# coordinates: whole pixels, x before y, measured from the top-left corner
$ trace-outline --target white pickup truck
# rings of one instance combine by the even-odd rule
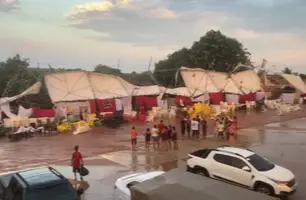
[[[284,197],[292,194],[296,191],[297,185],[294,174],[289,170],[274,164],[273,164],[266,159],[258,155],[251,150],[238,148],[227,146],[222,146],[214,149],[202,149],[189,154],[187,162],[187,171],[199,174],[216,179],[240,186],[260,192],[268,195]]]

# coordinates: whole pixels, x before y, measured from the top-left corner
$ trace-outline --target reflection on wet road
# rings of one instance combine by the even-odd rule
[[[82,153],[86,156],[85,163],[90,170],[90,174],[86,179],[90,182],[90,187],[86,194],[85,199],[112,199],[113,184],[118,177],[138,171],[167,170],[178,167],[185,170],[186,166],[186,158],[188,153],[200,148],[219,146],[228,142],[216,140],[213,136],[199,141],[185,140],[179,140],[179,150],[175,150],[156,152],[152,150],[146,151],[143,146],[142,135],[139,136],[139,147],[134,153],[130,149],[130,141],[128,131],[131,125],[128,125],[119,129],[115,129],[111,130],[102,128],[96,129],[94,132],[76,136],[68,135],[62,135],[31,138],[31,139],[14,143],[10,143],[5,140],[0,141],[0,171],[14,170],[20,168],[25,168],[32,165],[39,165],[51,163],[56,163],[55,167],[70,178],[74,177],[68,164],[74,144],[80,145]],[[236,146],[250,148],[279,165],[286,167],[294,172],[300,184],[297,193],[290,199],[295,200],[303,200],[306,195],[306,175],[304,172],[306,168],[306,163],[303,155],[306,155],[306,128],[305,119],[300,119],[296,120],[245,129],[241,130],[237,139],[231,138],[230,143]],[[136,124],[136,128],[143,130],[150,125],[144,124]],[[244,124],[247,119],[241,118],[240,124]]]

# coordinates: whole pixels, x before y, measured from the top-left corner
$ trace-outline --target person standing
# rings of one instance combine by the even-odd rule
[[[193,118],[191,121],[192,136],[193,140],[194,139],[198,137],[199,126],[199,122],[195,119],[197,118]]]
[[[150,149],[151,135],[150,129],[148,128],[147,127],[145,134],[145,147],[148,151]]]
[[[176,128],[173,126],[172,129],[172,133],[171,138],[173,145],[173,147],[174,149],[178,149],[177,134]]]
[[[153,146],[154,150],[159,149],[160,144],[160,140],[159,131],[156,125],[155,124],[151,131],[153,143]]]
[[[71,164],[73,168],[73,170],[74,176],[76,181],[77,179],[77,173],[79,173],[81,181],[82,179],[83,181],[83,178],[80,172],[81,172],[81,168],[83,164],[84,164],[82,155],[79,151],[79,147],[77,144],[74,148],[74,153],[72,155]]]
[[[200,122],[202,123],[203,137],[206,138],[207,134],[207,121],[205,118]]]
[[[132,149],[133,151],[136,150],[137,140],[137,133],[134,126],[133,126],[130,132],[131,139]]]
[[[181,127],[181,136],[184,137],[185,135],[187,122],[187,118],[185,115],[184,118],[180,121]]]
[[[171,141],[173,128],[172,130],[173,127],[170,125],[169,124],[167,133],[168,135],[168,146],[171,150],[171,146],[173,145],[171,145],[172,141]]]
[[[186,127],[188,139],[190,138],[191,132],[191,121],[187,116],[186,121]]]

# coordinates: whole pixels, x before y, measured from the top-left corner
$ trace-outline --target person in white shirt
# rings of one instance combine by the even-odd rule
[[[198,136],[199,134],[199,123],[194,117],[191,121],[191,126],[192,134],[192,138],[194,138]]]
[[[160,145],[159,141],[160,141],[159,131],[156,125],[154,125],[154,126],[151,130],[151,134],[153,142],[153,146],[154,150],[159,149],[159,145]]]

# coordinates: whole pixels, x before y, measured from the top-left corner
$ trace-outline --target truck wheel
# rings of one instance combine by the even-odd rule
[[[273,188],[269,185],[263,183],[259,183],[255,188],[255,191],[261,193],[265,194],[269,196],[273,196],[274,194]]]
[[[199,174],[206,177],[209,177],[209,173],[208,172],[205,168],[199,167],[195,167],[194,171],[195,169],[195,173]]]

